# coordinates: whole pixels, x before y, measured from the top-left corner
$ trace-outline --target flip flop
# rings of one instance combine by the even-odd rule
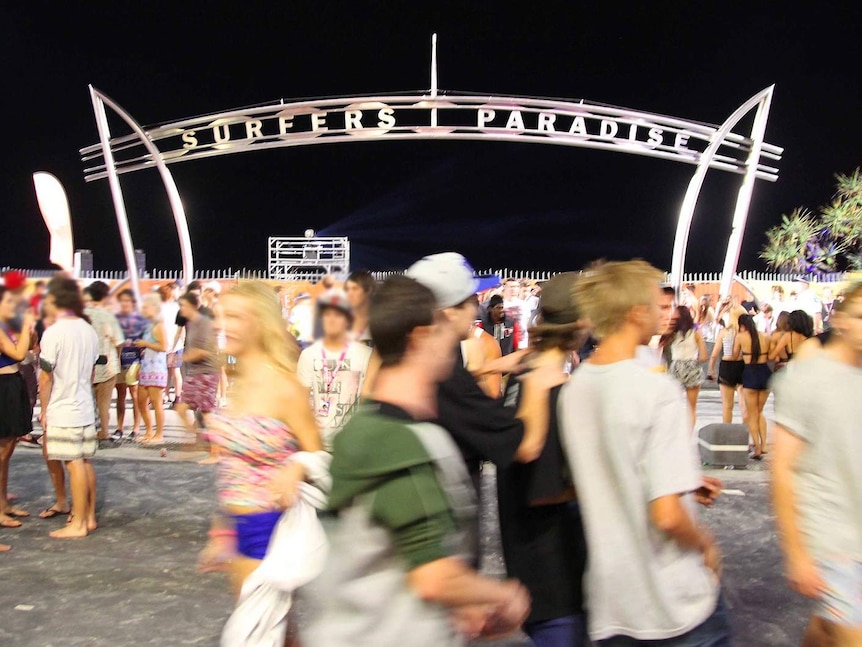
[[[0,519],[0,528],[20,528],[22,525],[22,523],[12,518],[7,519]]]
[[[13,508],[13,509],[1,514],[5,514],[10,517],[17,518],[25,518],[30,516],[30,513],[23,510]]]
[[[51,519],[58,516],[69,515],[72,510],[66,511],[57,510],[52,506],[44,510],[40,515],[39,515],[41,519]]]

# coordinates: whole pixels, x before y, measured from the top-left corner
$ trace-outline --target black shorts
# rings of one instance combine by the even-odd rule
[[[769,382],[773,373],[765,362],[760,364],[749,364],[744,367],[742,383],[744,389],[760,391],[765,391],[769,389]]]
[[[746,364],[741,360],[724,360],[722,359],[719,365],[718,380],[718,384],[734,388],[743,383],[743,372]]]

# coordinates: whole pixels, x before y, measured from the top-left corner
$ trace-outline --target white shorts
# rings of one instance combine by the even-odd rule
[[[49,424],[44,439],[48,460],[68,461],[91,458],[95,455],[98,443],[95,425],[93,424],[82,427],[59,427]]]
[[[824,619],[843,627],[862,628],[862,563],[846,557],[832,556],[830,558],[818,560],[821,575],[826,584],[826,591],[819,601],[815,614]]]

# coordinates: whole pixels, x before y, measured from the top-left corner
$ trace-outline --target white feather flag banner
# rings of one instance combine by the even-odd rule
[[[72,272],[74,263],[74,251],[68,199],[61,183],[54,175],[44,172],[35,172],[33,178],[38,204],[51,237],[50,252],[50,261],[68,272]]]

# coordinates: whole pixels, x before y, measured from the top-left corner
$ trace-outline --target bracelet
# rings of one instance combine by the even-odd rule
[[[236,537],[237,533],[236,530],[226,529],[211,529],[208,533],[209,538],[232,537]]]

